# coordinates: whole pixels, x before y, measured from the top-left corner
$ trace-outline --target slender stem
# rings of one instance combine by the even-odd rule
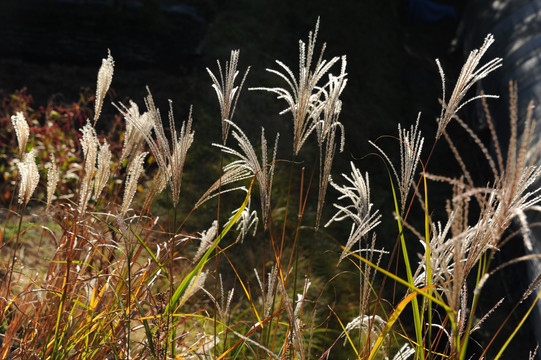
[[[16,239],[13,248],[13,252],[11,260],[11,264],[8,264],[8,269],[9,273],[8,280],[6,286],[6,290],[5,299],[9,299],[10,297],[9,295],[11,287],[12,278],[13,270],[15,265],[16,259],[16,255],[18,248],[20,240],[20,236],[25,208],[26,208],[26,203],[22,205],[20,213],[18,225]],[[2,314],[0,317],[0,323],[2,322],[2,318],[4,313],[4,309],[0,309]]]
[[[295,299],[295,295],[297,291],[297,281],[298,259],[298,253],[296,250],[296,244],[298,236],[301,221],[302,217],[302,206],[304,178],[305,168],[303,167],[301,171],[300,192],[299,204],[299,208],[297,218],[297,224],[295,238],[292,250],[294,254],[294,267],[293,271],[294,275],[293,288],[293,292],[292,299],[294,305]],[[292,321],[296,321],[293,318]]]
[[[285,241],[285,238],[287,222],[288,211],[292,185],[293,169],[296,157],[294,156],[290,166],[289,181],[286,202],[282,232],[282,236],[279,253],[278,254],[278,258],[281,262],[282,255]],[[281,266],[280,264],[277,265]]]
[[[214,284],[214,299],[215,297],[214,306],[213,330],[214,338],[214,354],[215,360],[218,356],[217,339],[217,305],[218,287],[219,261],[219,250],[216,246],[215,253],[215,266],[216,280]],[[220,159],[220,172],[218,189],[218,193],[217,216],[216,215],[217,223],[217,231],[216,233],[219,237],[220,221],[221,199],[221,189],[222,183],[221,181],[223,173],[223,152],[221,152]],[[226,349],[226,343],[224,340],[224,352]],[[224,146],[225,144],[225,137],[224,139]]]
[[[173,296],[174,277],[173,273],[174,251],[174,239],[176,235],[177,227],[177,207],[175,203],[174,208],[174,213],[173,228],[174,230],[172,234],[169,238],[169,252],[170,262],[169,266],[170,282],[170,296]],[[175,358],[176,354],[175,340],[176,336],[176,326],[172,322],[171,316],[173,312],[169,311],[167,319],[167,323],[168,329],[170,326],[171,334],[171,354],[173,359]],[[170,310],[174,312],[174,308]]]
[[[278,252],[274,243],[272,244],[273,248],[276,265],[278,268],[278,273],[282,272],[282,257],[285,241],[287,223],[288,211],[291,193],[293,172],[294,163],[295,163],[296,156],[294,154],[291,164],[290,163],[289,179],[287,195],[282,230],[280,247]],[[276,299],[278,284],[273,290],[273,298],[271,306],[271,312],[274,310]],[[270,340],[270,329],[272,328],[273,318],[272,315],[268,326],[267,342],[266,340],[267,347]],[[280,312],[276,315],[275,336],[280,320]],[[287,277],[283,280],[286,281]]]
[[[126,347],[127,359],[131,359],[130,352],[130,344],[131,322],[131,296],[132,292],[131,287],[131,267],[132,255],[133,257],[131,246],[126,238],[127,256],[127,269],[128,275],[127,273],[128,283],[128,301],[127,306],[128,310],[126,315],[127,325],[126,329],[127,333],[127,342]]]
[[[467,348],[469,339],[469,335],[473,322],[474,316],[480,297],[481,289],[477,289],[477,287],[484,277],[490,267],[490,263],[492,259],[493,251],[489,254],[484,254],[479,262],[478,273],[476,288],[472,302],[472,306],[470,312],[467,325],[464,331],[464,338],[461,343],[460,334],[456,333],[456,339],[452,345],[457,347],[459,355],[459,360],[464,360],[466,355]]]

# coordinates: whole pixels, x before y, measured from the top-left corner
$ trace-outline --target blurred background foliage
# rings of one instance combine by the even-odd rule
[[[219,139],[219,111],[206,67],[216,72],[216,60],[226,61],[231,49],[241,49],[239,69],[252,66],[234,119],[248,135],[257,136],[262,125],[271,139],[277,131],[281,133],[279,157],[288,159],[291,146],[291,120],[277,114],[284,106],[270,94],[248,91],[247,87],[282,85],[274,75],[265,72],[265,68],[276,68],[274,60],[278,59],[295,70],[298,62],[298,41],[305,38],[320,16],[321,22],[317,49],[327,42],[326,58],[344,55],[348,57],[348,84],[342,96],[343,104],[341,120],[346,130],[346,148],[335,160],[335,174],[347,171],[351,160],[363,159],[359,166],[370,171],[385,171],[380,160],[373,156],[363,157],[374,151],[367,142],[383,135],[395,135],[398,122],[405,127],[414,122],[418,112],[422,111],[421,126],[429,138],[434,131],[441,88],[434,59],[440,57],[451,81],[462,56],[457,46],[451,46],[458,19],[423,24],[413,23],[406,0],[383,1],[375,0],[361,1],[347,0],[331,5],[327,1],[201,0],[138,1],[124,0],[26,0],[18,2],[3,2],[0,6],[0,33],[5,40],[0,45],[0,87],[5,98],[26,87],[26,94],[32,94],[30,106],[41,112],[34,117],[43,125],[47,116],[45,109],[52,104],[80,104],[92,100],[97,67],[110,48],[116,63],[114,80],[101,118],[114,119],[117,112],[110,102],[124,102],[132,99],[142,107],[147,85],[163,112],[167,107],[167,100],[172,98],[178,123],[186,118],[192,103],[196,137],[205,138],[191,154],[192,165],[196,164],[202,180],[211,182],[218,170],[217,161],[197,162],[196,158],[218,159],[219,155],[209,143]],[[389,185],[375,182],[376,206],[390,203]],[[117,121],[101,121],[98,127],[104,135]],[[393,141],[382,140],[382,146],[397,146]],[[5,122],[9,114],[5,107],[2,116]]]

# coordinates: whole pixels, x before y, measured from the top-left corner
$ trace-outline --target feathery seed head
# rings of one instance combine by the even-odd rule
[[[142,208],[144,212],[149,211],[152,204],[157,195],[158,195],[166,188],[170,175],[162,173],[161,169],[157,171],[157,172],[152,181],[152,183],[148,191]]]
[[[141,114],[139,113],[139,109],[136,103],[130,100],[130,107],[128,108],[122,104],[119,106],[115,105],[125,118],[126,122],[126,131],[124,137],[123,149],[120,160],[122,162],[132,154],[138,154],[142,148],[146,138],[149,137],[153,126],[153,120],[148,112]]]
[[[343,125],[338,121],[341,110],[341,102],[339,98],[347,83],[346,75],[346,56],[342,56],[342,64],[340,76],[329,75],[329,81],[322,90],[324,94],[322,113],[323,118],[316,123],[316,132],[320,155],[319,187],[318,198],[318,204],[316,216],[316,230],[319,229],[322,213],[324,203],[333,161],[336,150],[336,130],[340,129],[340,152],[342,152],[345,144],[345,133]]]
[[[368,173],[363,177],[361,173],[351,161],[352,172],[350,176],[342,174],[350,185],[338,185],[330,180],[331,185],[342,194],[338,199],[347,199],[352,203],[345,206],[337,204],[333,204],[338,210],[336,214],[328,221],[325,227],[329,226],[333,222],[349,219],[353,221],[349,237],[344,249],[339,260],[339,263],[345,258],[355,242],[360,241],[365,235],[379,224],[381,216],[377,210],[372,212],[373,205],[370,201],[370,191]]]
[[[191,108],[187,122],[183,122],[178,139],[173,138],[174,143],[173,150],[170,158],[171,178],[171,183],[174,207],[176,207],[179,199],[183,169],[186,158],[187,152],[194,140],[194,133],[191,129],[192,123]],[[176,132],[174,132],[174,136],[176,137]]]
[[[297,79],[289,67],[276,59],[276,63],[281,67],[283,72],[271,69],[266,70],[282,78],[287,83],[289,90],[280,87],[270,88],[261,87],[259,88],[252,88],[249,90],[263,90],[277,94],[277,99],[284,99],[288,106],[281,114],[291,112],[293,120],[293,137],[294,155],[297,155],[310,134],[316,129],[321,114],[324,110],[325,106],[324,94],[327,92],[326,87],[330,86],[328,82],[322,86],[318,85],[321,79],[340,58],[336,56],[329,61],[323,60],[323,56],[325,48],[325,43],[323,46],[319,57],[313,68],[312,66],[319,23],[318,18],[314,32],[310,32],[308,38],[308,45],[301,40],[299,42],[299,77]],[[345,71],[345,58],[344,56],[342,70]]]
[[[80,141],[82,146],[84,159],[85,163],[84,167],[87,174],[91,174],[95,171],[95,167],[97,158],[99,142],[94,128],[87,119],[86,125],[80,129],[82,136]]]
[[[407,198],[412,186],[415,174],[420,157],[424,140],[418,128],[420,113],[419,114],[416,123],[410,127],[410,130],[403,129],[399,123],[398,126],[400,147],[400,175],[388,156],[378,145],[371,141],[368,142],[378,150],[387,162],[398,184],[401,206],[401,213],[404,213]]]
[[[275,293],[278,281],[278,268],[275,263],[271,268],[267,275],[266,284],[267,286],[265,290],[264,286],[264,282],[260,278],[258,271],[254,267],[254,272],[260,288],[264,303],[263,308],[264,306],[263,316],[266,318],[271,314],[273,301],[274,298],[273,295]]]
[[[148,93],[145,102],[148,111],[141,116],[137,107],[133,102],[129,108],[123,105],[117,106],[130,126],[127,130],[127,135],[129,130],[132,135],[138,134],[130,145],[131,140],[127,138],[128,143],[125,142],[125,153],[123,150],[123,158],[128,156],[128,153],[140,148],[143,137],[149,147],[152,155],[158,164],[160,177],[149,194],[151,198],[163,189],[162,185],[169,184],[171,188],[174,206],[176,207],[178,203],[180,191],[182,174],[187,152],[194,139],[194,133],[191,129],[192,123],[192,111],[191,107],[187,121],[183,123],[180,133],[177,133],[173,114],[172,101],[169,99],[169,110],[168,115],[171,141],[167,138],[159,110],[155,106],[154,101],[149,89],[147,87]],[[152,135],[152,128],[154,131],[155,139]]]
[[[210,228],[200,233],[199,236],[195,237],[194,238],[200,241],[198,249],[193,259],[193,262],[197,262],[211,245],[216,237],[218,228],[218,221],[214,220]]]
[[[409,131],[401,128],[400,123],[398,127],[400,142],[401,175],[397,180],[399,184],[399,188],[401,199],[401,212],[404,213],[408,195],[414,180],[415,173],[420,157],[424,141],[418,128],[420,113],[415,124],[411,126]]]
[[[112,155],[111,151],[110,151],[108,142],[105,139],[103,143],[99,147],[99,151],[97,157],[97,161],[98,165],[97,172],[94,183],[94,200],[98,199],[103,189],[108,181],[111,174],[111,167],[110,167]]]
[[[130,164],[128,170],[123,199],[121,210],[122,217],[124,216],[128,209],[132,201],[134,196],[137,189],[138,180],[140,176],[144,170],[144,161],[149,152],[142,152],[135,156],[134,160]]]
[[[48,166],[47,177],[47,209],[49,209],[52,202],[53,196],[59,180],[59,175],[58,168],[56,164],[56,160],[54,154],[51,153],[51,158],[50,162]]]
[[[222,131],[222,143],[225,144],[228,136],[230,124],[224,120],[228,120],[232,121],[236,105],[245,80],[250,69],[250,67],[248,67],[239,86],[235,86],[235,80],[239,72],[237,67],[240,51],[238,50],[232,50],[229,62],[226,61],[225,66],[225,71],[222,70],[222,66],[218,60],[217,62],[219,73],[219,79],[213,74],[209,68],[206,69],[210,76],[213,82],[212,88],[213,87],[217,95],[221,113]]]
[[[219,276],[220,284],[220,291],[221,295],[219,305],[217,302],[217,308],[221,321],[228,321],[230,313],[231,307],[230,308],[231,303],[234,293],[234,288],[231,288],[227,293],[227,295],[225,295],[222,277],[221,273]]]
[[[178,307],[180,307],[191,297],[197,292],[202,289],[203,289],[204,284],[208,275],[208,271],[204,271],[206,272],[202,272],[198,275],[193,278],[192,279],[187,287],[185,292],[181,299],[180,299],[178,303]]]
[[[94,125],[95,125],[100,114],[105,96],[112,82],[113,75],[114,71],[114,61],[111,55],[110,49],[108,51],[108,55],[107,59],[102,59],[102,64],[99,70],[97,79],[97,83],[95,104]]]
[[[238,190],[239,188],[224,190],[223,187],[231,183],[240,181],[245,180],[252,177],[253,175],[249,170],[241,167],[234,167],[225,169],[222,175],[201,197],[194,206],[195,210],[197,208],[207,201],[221,193],[228,191]],[[218,189],[222,192],[217,192]]]
[[[334,130],[334,127],[341,126],[338,120],[341,110],[342,101],[339,98],[347,83],[347,73],[345,72],[347,63],[346,56],[341,56],[342,63],[340,75],[336,76],[329,74],[329,80],[322,89],[324,95],[322,112],[323,118],[317,123],[316,130],[318,140],[318,144],[321,146],[330,131]],[[343,144],[344,135],[342,132],[342,139],[341,143]]]
[[[39,180],[39,172],[37,166],[35,162],[36,151],[37,150],[33,149],[24,155],[23,161],[17,163],[18,168],[19,172],[20,182],[19,188],[18,199],[19,204],[26,206],[30,199],[38,184]]]
[[[241,151],[238,151],[226,146],[217,144],[213,144],[224,152],[240,158],[224,167],[224,172],[229,172],[236,168],[239,173],[243,170],[248,170],[252,176],[256,176],[260,192],[262,211],[262,216],[264,224],[264,228],[267,229],[267,222],[270,216],[272,184],[274,173],[276,153],[279,136],[278,133],[275,140],[275,146],[273,152],[273,158],[271,162],[267,162],[267,142],[264,133],[264,129],[262,128],[261,142],[262,160],[260,164],[255,150],[245,133],[234,123],[226,120],[233,128],[232,136],[236,139]]]
[[[27,142],[29,135],[29,127],[27,121],[24,116],[22,112],[17,112],[16,114],[11,116],[11,120],[15,130],[19,148],[19,153],[21,157],[25,151]]]
[[[478,81],[484,78],[493,71],[502,66],[502,58],[495,58],[480,66],[480,60],[494,41],[493,34],[488,34],[481,48],[472,50],[462,68],[451,96],[448,101],[446,100],[445,85],[445,76],[439,60],[435,60],[439,70],[442,83],[443,92],[442,97],[442,108],[440,116],[438,119],[438,128],[436,136],[437,140],[442,135],[447,125],[456,115],[461,108],[468,103],[476,99],[484,97],[498,97],[493,95],[487,95],[483,94],[469,99],[464,102],[462,101],[471,87]]]
[[[240,218],[237,221],[237,225],[236,229],[239,233],[236,240],[242,243],[244,239],[253,226],[253,232],[252,236],[255,236],[259,219],[255,210],[251,211],[251,198],[249,198],[247,205],[241,214]],[[239,209],[232,210],[232,214],[228,221],[229,223],[235,216],[235,215]],[[241,189],[247,192],[246,188],[242,187]]]
[[[87,119],[87,124],[80,130],[82,134],[81,142],[84,158],[84,175],[82,176],[81,187],[79,194],[79,211],[81,214],[85,212],[92,190],[92,183],[96,169],[96,162],[98,154],[98,148],[99,142],[94,128]]]
[[[153,98],[148,89],[149,93],[145,100],[148,111],[148,115],[152,120],[154,133],[157,140],[154,140],[150,133],[145,135],[145,139],[153,156],[156,160],[160,169],[160,173],[165,177],[165,181],[169,184],[171,188],[174,206],[177,206],[179,198],[183,168],[187,152],[194,139],[194,132],[191,131],[192,119],[192,111],[191,107],[187,121],[183,122],[180,134],[177,135],[171,100],[169,102],[170,106],[168,114],[170,130],[171,140],[170,142],[166,136],[159,110],[155,106]],[[137,122],[133,123],[138,127],[140,127]]]

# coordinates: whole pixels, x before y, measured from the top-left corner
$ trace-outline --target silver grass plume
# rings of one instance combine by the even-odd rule
[[[215,181],[215,183],[209,187],[209,188],[201,197],[194,206],[194,210],[200,206],[204,203],[217,195],[232,191],[237,190],[243,189],[243,187],[238,187],[230,189],[224,190],[222,187],[231,183],[240,181],[245,180],[252,177],[252,172],[246,169],[238,167],[235,167],[225,170],[219,180]],[[221,192],[217,192],[218,189]]]
[[[184,294],[178,303],[177,308],[179,308],[191,297],[198,291],[202,289],[207,277],[209,271],[205,271],[196,276],[191,280],[184,293]]]
[[[222,277],[221,273],[219,276],[220,284],[220,291],[221,295],[220,300],[220,304],[217,304],[218,313],[221,319],[224,323],[228,321],[230,313],[231,307],[231,303],[234,293],[235,288],[231,288],[227,293],[227,296],[225,295]]]
[[[294,155],[298,154],[302,146],[311,133],[315,130],[319,117],[324,106],[322,99],[323,93],[323,87],[318,84],[323,77],[340,58],[335,56],[329,61],[323,60],[323,56],[325,48],[325,43],[323,46],[320,55],[313,68],[312,68],[315,46],[319,25],[319,19],[318,19],[314,32],[310,32],[308,38],[308,45],[299,39],[299,77],[297,79],[289,67],[277,59],[276,63],[281,67],[283,72],[271,69],[267,69],[267,71],[276,75],[285,80],[290,90],[279,87],[269,88],[262,87],[258,88],[251,88],[251,90],[262,90],[271,92],[277,94],[277,98],[286,100],[288,107],[280,113],[282,114],[291,112],[293,119],[293,137]]]
[[[536,185],[541,177],[541,166],[537,165],[534,158],[528,159],[528,150],[540,146],[539,139],[537,144],[532,143],[535,127],[535,122],[532,117],[533,105],[531,102],[528,111],[527,118],[524,124],[524,130],[520,137],[521,140],[519,144],[510,142],[507,157],[507,164],[504,173],[499,175],[501,180],[497,182],[495,192],[497,199],[497,205],[494,209],[494,214],[498,225],[502,226],[503,230],[509,226],[514,219],[517,219],[520,225],[525,247],[532,252],[531,233],[530,227],[527,220],[526,211],[530,210],[541,211],[539,204],[541,201],[541,187]],[[512,132],[516,133],[516,128],[517,124],[515,122]]]
[[[275,293],[278,281],[278,268],[275,263],[267,275],[267,280],[266,282],[267,288],[265,289],[259,275],[258,271],[254,267],[254,272],[260,288],[263,299],[263,309],[264,307],[263,316],[264,318],[268,318],[273,311],[272,307],[273,303],[274,293]]]
[[[414,281],[414,286],[425,286],[428,284],[450,284],[454,281],[459,280],[453,278],[454,268],[457,254],[454,253],[456,239],[449,237],[454,221],[454,213],[450,212],[448,221],[443,228],[440,222],[432,225],[432,235],[430,239],[430,268],[432,279],[427,279],[427,263],[426,265],[427,256],[422,256]],[[461,244],[465,252],[458,255],[465,254],[469,246],[470,237],[460,237]],[[424,238],[419,240],[425,250],[424,253],[428,253],[426,241]],[[447,293],[448,296],[452,294]]]
[[[525,247],[531,249],[530,229],[527,221],[526,212],[530,210],[541,211],[539,204],[541,200],[541,188],[536,185],[541,177],[541,166],[537,165],[541,140],[535,138],[536,122],[533,116],[533,102],[529,103],[525,118],[521,125],[522,129],[521,134],[519,131],[517,88],[515,83],[509,83],[510,97],[510,136],[506,162],[501,155],[501,147],[497,142],[495,146],[499,149],[497,161],[501,169],[495,180],[493,189],[474,189],[469,191],[488,192],[487,196],[478,200],[481,209],[487,209],[484,217],[490,215],[492,219],[484,220],[488,223],[493,223],[492,232],[496,231],[497,236],[484,246],[497,246],[503,233],[513,220],[517,219],[520,226]]]
[[[539,346],[540,345],[537,345],[534,350],[529,352],[529,360],[534,360],[536,358]]]
[[[157,162],[161,173],[171,188],[174,208],[177,206],[179,198],[183,168],[187,152],[194,139],[194,132],[191,131],[192,120],[191,109],[187,121],[183,122],[180,134],[177,134],[173,113],[172,105],[172,101],[169,101],[169,112],[168,114],[171,138],[171,146],[165,134],[159,110],[155,106],[150,90],[145,100],[146,105],[153,122],[153,127],[156,140],[152,138],[151,134],[145,133],[139,121],[132,122],[139,131],[143,134],[153,156]],[[132,121],[128,117],[126,121]]]
[[[193,259],[194,264],[200,259],[216,238],[218,227],[218,223],[215,219],[212,224],[210,228],[206,230],[199,233],[199,236],[194,237],[190,237],[190,238],[199,240],[199,246],[197,251]]]
[[[449,231],[447,230],[434,235],[431,244],[431,250],[436,254],[441,254],[438,260],[453,271],[452,275],[443,274],[454,279],[444,289],[448,299],[447,303],[454,309],[458,309],[461,293],[468,275],[477,265],[481,256],[491,249],[498,249],[503,245],[504,233],[514,220],[520,225],[525,248],[531,246],[529,235],[530,231],[526,215],[527,211],[541,211],[539,204],[541,200],[541,188],[535,185],[541,176],[541,167],[536,164],[536,158],[529,158],[528,153],[532,148],[538,148],[540,143],[534,141],[535,122],[533,118],[533,104],[530,103],[523,126],[523,130],[520,135],[517,128],[518,123],[517,94],[515,85],[510,84],[510,135],[506,166],[500,151],[496,151],[500,172],[495,175],[494,183],[488,187],[474,187],[464,180],[464,176],[458,179],[453,179],[426,174],[428,178],[439,181],[444,181],[453,185],[452,216],[450,217],[452,237],[444,242],[439,239]],[[468,225],[468,202],[475,199],[479,208],[479,217],[473,225]],[[487,273],[473,292],[478,294],[489,276]],[[451,254],[453,259],[447,259]],[[496,142],[495,147],[501,146]],[[436,248],[441,246],[442,250]]]
[[[302,293],[297,294],[297,299],[295,302],[295,308],[294,313],[295,319],[299,328],[303,327],[302,319],[301,318],[302,314],[302,310],[305,304],[307,292],[311,285],[311,283],[308,278],[309,277],[305,277],[305,280]]]
[[[398,351],[393,358],[393,360],[406,360],[415,355],[416,351],[410,344],[406,342]]]
[[[438,59],[435,60],[438,67],[442,83],[442,108],[440,116],[438,119],[438,128],[436,138],[437,139],[441,136],[448,123],[453,119],[461,108],[468,103],[476,99],[486,97],[493,97],[497,98],[497,96],[483,94],[469,99],[463,102],[463,100],[470,88],[478,81],[482,79],[496,69],[502,66],[502,58],[495,58],[480,66],[480,60],[494,41],[493,35],[489,33],[486,37],[481,48],[472,50],[463,66],[459,75],[454,89],[449,99],[446,99],[445,84],[445,76],[441,65]]]
[[[174,120],[172,116],[172,109],[171,107],[170,116],[170,122],[172,127],[173,151],[170,159],[171,183],[173,198],[173,203],[176,208],[179,199],[183,169],[188,149],[189,149],[194,139],[194,132],[191,131],[192,119],[192,115],[191,108],[187,122],[183,122],[180,133],[177,139],[177,134],[174,125]]]
[[[26,149],[26,145],[28,140],[29,134],[29,127],[27,121],[24,116],[22,112],[17,112],[16,114],[11,116],[11,120],[16,133],[18,143],[19,151],[19,155],[22,157]]]
[[[161,172],[161,170],[158,170],[153,179],[152,184],[148,190],[142,209],[144,210],[142,212],[149,211],[152,204],[155,198],[166,188],[168,180],[168,175]]]
[[[24,155],[23,160],[17,163],[19,173],[20,183],[19,185],[18,202],[24,206],[26,206],[35,190],[38,184],[39,180],[39,172],[37,166],[35,162],[36,151],[37,150],[33,149]]]
[[[47,211],[50,207],[54,194],[56,188],[59,180],[59,173],[54,154],[51,153],[51,157],[50,162],[48,166],[47,177]]]
[[[161,116],[159,111],[155,106],[154,101],[149,89],[147,87],[148,94],[144,101],[152,121],[156,140],[149,134],[144,134],[146,142],[150,149],[151,153],[157,162],[160,170],[165,177],[167,182],[169,182],[170,174],[168,170],[168,165],[171,154],[170,146],[163,127]],[[143,133],[139,122],[132,123]]]
[[[343,55],[341,71],[339,76],[335,76],[329,74],[328,90],[324,89],[325,97],[322,112],[323,118],[315,124],[320,156],[320,162],[318,202],[316,221],[316,231],[319,227],[324,203],[333,161],[336,150],[336,132],[339,128],[341,134],[340,143],[340,152],[343,151],[345,140],[345,133],[343,125],[338,120],[340,115],[342,102],[339,98],[347,83],[346,74],[346,57]]]
[[[345,330],[341,333],[339,338],[345,337],[345,335],[350,333],[352,330],[357,329],[368,338],[365,341],[370,344],[370,347],[374,345],[370,335],[375,334],[382,333],[386,325],[386,321],[378,315],[366,315],[364,316],[357,316],[345,325]],[[347,337],[344,341],[344,345],[347,343]]]
[[[421,152],[423,147],[424,139],[421,135],[421,133],[418,128],[420,113],[415,124],[416,125],[410,127],[410,130],[402,129],[400,124],[398,124],[398,128],[400,141],[401,176],[399,180],[399,186],[401,197],[401,210],[404,214],[407,198],[414,180],[416,169],[419,162]]]
[[[218,144],[212,144],[219,148],[225,153],[233,155],[239,159],[232,162],[224,167],[224,173],[236,168],[248,170],[257,179],[260,192],[260,196],[262,216],[264,224],[264,228],[267,229],[268,221],[270,217],[272,184],[273,180],[276,154],[279,133],[276,137],[272,160],[268,163],[267,142],[264,134],[264,130],[262,127],[261,140],[261,150],[262,154],[260,163],[253,147],[245,133],[235,124],[227,120],[233,128],[232,136],[236,139],[241,151],[238,151],[226,146]]]
[[[224,290],[224,286],[221,272],[219,275],[219,282],[220,286],[219,299],[218,299],[210,292],[203,288],[202,291],[204,291],[215,304],[218,316],[221,322],[226,323],[229,321],[229,317],[231,313],[231,303],[234,293],[235,288],[231,288],[226,294]]]
[[[149,152],[141,152],[135,156],[133,160],[128,167],[126,183],[122,202],[121,211],[122,216],[124,216],[130,206],[137,189],[138,181],[140,177],[144,170],[144,161]]]
[[[371,346],[364,346],[368,349],[374,345],[374,341],[371,336],[373,334],[377,334],[382,333],[387,323],[385,320],[378,315],[367,315],[365,316],[359,316],[350,321],[346,326],[344,331],[340,334],[340,338],[345,336],[355,329],[359,329],[362,334],[366,335],[366,343]],[[412,348],[410,344],[406,342],[397,352],[391,360],[407,360],[413,355],[415,355],[415,349]],[[381,347],[378,353],[380,359],[389,360],[386,350],[381,350],[386,347]],[[348,338],[344,338],[344,346],[345,346]],[[385,340],[388,342],[389,335]]]
[[[534,137],[536,130],[536,120],[533,116],[534,105],[532,100],[528,105],[525,119],[522,125],[522,133],[518,134],[518,91],[516,83],[509,82],[510,100],[510,137],[506,164],[504,172],[500,174],[498,197],[501,208],[507,211],[511,217],[516,217],[520,223],[524,244],[528,250],[532,252],[531,231],[525,212],[531,210],[541,211],[539,204],[541,200],[541,188],[538,184],[541,176],[541,166],[539,166],[539,151],[541,144],[541,140],[537,139],[534,143]],[[502,164],[504,159],[499,159]]]
[[[139,113],[139,109],[136,103],[130,100],[130,106],[129,108],[122,104],[120,106],[114,105],[122,114],[126,120],[126,131],[124,137],[123,149],[120,160],[121,162],[128,158],[132,154],[139,154],[144,144],[146,137],[150,136],[153,126],[152,118],[148,112],[141,114]]]
[[[94,200],[98,199],[103,189],[109,180],[111,173],[111,167],[110,167],[112,155],[111,151],[110,151],[108,142],[105,139],[102,144],[99,145],[99,150],[97,158],[97,162],[98,166],[94,181],[94,192],[93,196]]]
[[[383,156],[389,165],[398,184],[400,196],[401,210],[401,214],[404,214],[407,198],[414,180],[415,173],[418,165],[424,141],[418,128],[420,113],[419,114],[416,123],[410,127],[409,131],[402,128],[400,124],[398,124],[399,139],[400,145],[400,176],[394,165],[388,156],[381,148],[371,141],[368,142],[375,147]]]
[[[333,74],[329,74],[329,79],[325,87],[322,89],[324,93],[324,105],[322,108],[322,118],[316,123],[316,131],[318,144],[321,146],[326,139],[330,132],[336,129],[336,127],[341,126],[341,124],[338,120],[341,110],[341,100],[339,99],[347,83],[347,78],[346,67],[347,63],[346,56],[341,56],[341,70],[339,76],[334,76]],[[341,148],[343,147],[344,137],[342,133]]]
[[[232,121],[234,114],[237,102],[245,80],[250,69],[250,67],[247,68],[243,78],[238,86],[235,86],[235,80],[239,72],[237,68],[240,50],[233,50],[231,53],[229,62],[225,61],[224,70],[218,60],[217,62],[219,74],[219,79],[213,74],[209,68],[206,69],[210,76],[213,82],[212,88],[213,87],[217,95],[221,113],[222,135],[222,144],[226,144],[230,126],[225,120],[229,120]]]
[[[330,183],[335,189],[341,193],[337,200],[348,199],[352,204],[346,205],[333,204],[338,210],[332,218],[326,223],[325,227],[329,226],[332,222],[340,221],[348,219],[353,221],[349,237],[339,260],[339,264],[345,258],[355,242],[361,241],[362,237],[374,228],[380,223],[380,215],[377,210],[372,212],[373,205],[370,201],[370,191],[368,173],[366,173],[364,179],[361,173],[351,161],[352,172],[350,176],[342,174],[350,185],[337,185],[331,179]]]
[[[83,150],[84,160],[84,174],[82,178],[81,186],[79,196],[79,211],[81,214],[86,212],[87,205],[92,191],[92,186],[94,174],[96,170],[96,164],[99,142],[95,130],[88,120],[87,124],[81,129],[82,137],[80,141]]]
[[[106,59],[102,59],[102,64],[98,72],[96,93],[95,106],[95,111],[93,124],[95,125],[100,114],[102,109],[104,99],[107,92],[112,82],[113,75],[114,71],[114,61],[111,55],[110,49],[108,52],[108,56]]]
[[[237,223],[236,229],[239,234],[237,237],[236,241],[240,241],[242,243],[244,239],[249,232],[251,228],[253,228],[253,232],[252,236],[255,236],[259,219],[255,210],[251,211],[251,198],[249,198],[248,203],[244,210],[243,210]],[[228,221],[228,222],[232,220],[239,209],[232,210],[232,214]],[[241,188],[247,192],[247,189]]]

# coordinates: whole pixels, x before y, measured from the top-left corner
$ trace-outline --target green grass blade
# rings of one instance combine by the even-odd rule
[[[540,290],[537,295],[530,307],[521,320],[517,325],[512,333],[505,342],[502,346],[500,350],[494,359],[494,360],[498,360],[501,356],[507,347],[518,331],[522,326],[525,322],[526,320],[529,316],[531,312],[535,307],[541,296],[541,290]]]
[[[431,258],[431,254],[430,243],[431,239],[430,224],[430,219],[428,211],[428,189],[424,170],[422,175],[424,187],[424,204],[425,226],[425,253],[426,261],[425,259],[426,273],[426,284],[429,294],[433,293],[432,292],[432,279]],[[428,339],[427,343],[429,347],[428,351],[429,351],[428,357],[431,357],[432,335],[432,303],[430,299],[428,299],[428,308],[427,312],[428,318]],[[424,323],[423,319],[420,323]]]
[[[164,311],[164,316],[167,316],[177,305],[182,296],[193,279],[200,275],[201,272],[208,259],[220,242],[225,236],[240,217],[248,204],[255,178],[254,176],[251,183],[244,201],[233,217],[229,221],[211,246],[207,250],[195,267],[190,273],[186,275],[180,284],[176,289]]]
[[[411,301],[417,296],[418,292],[412,292],[405,298],[400,302],[387,321],[384,330],[381,332],[376,341],[368,359],[369,360],[374,360],[377,355],[379,350],[382,345],[384,340],[394,324],[402,312],[409,303]],[[420,290],[428,289],[426,287]]]
[[[395,207],[395,211],[397,215],[397,222],[400,238],[400,242],[407,274],[408,284],[407,286],[411,289],[414,283],[410,262],[404,235],[403,228],[400,218],[400,213],[397,195],[396,192],[390,171],[388,169],[388,173],[391,185],[392,193]],[[416,358],[424,359],[423,337],[422,332],[423,324],[421,311],[416,297],[412,298],[412,305],[414,321],[414,325],[417,343],[420,344],[419,348],[421,352],[416,352]]]
[[[355,346],[353,341],[349,335],[345,327],[340,319],[333,309],[329,307],[330,311],[334,314],[338,321],[348,341],[355,353],[357,357],[357,359],[360,359],[360,356],[358,351]]]
[[[350,255],[355,257],[372,267],[376,270],[398,282],[410,288],[410,291],[416,292],[440,306],[445,310],[449,317],[453,330],[457,329],[457,325],[454,321],[455,315],[456,315],[453,309],[448,306],[443,300],[439,299],[428,293],[423,290],[416,287],[412,284],[396,275],[380,267],[363,257],[357,254],[350,252]],[[342,246],[342,250],[346,248]]]
[[[143,325],[145,330],[145,334],[149,345],[150,351],[153,357],[157,358],[153,340],[153,335],[151,331],[150,327],[146,318],[143,317],[144,310],[143,309],[137,298],[137,297],[134,296],[134,301],[142,318]]]

